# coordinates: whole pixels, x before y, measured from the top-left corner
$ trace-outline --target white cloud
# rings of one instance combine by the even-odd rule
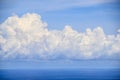
[[[89,0],[50,0],[52,1],[48,3],[48,1],[46,0],[42,1],[40,2],[42,3],[37,4],[39,6],[41,4],[41,9],[48,10],[48,11],[51,10],[56,10],[69,8],[76,7],[86,7],[93,6],[101,4],[110,3],[118,2],[118,0],[91,0],[93,1]],[[44,6],[43,4],[49,5],[47,6],[49,7]],[[34,3],[34,2],[33,1],[33,3]]]
[[[66,0],[61,0],[58,2],[65,3],[70,6],[69,4],[70,2],[71,6],[79,6],[83,7],[90,6],[98,5],[99,4],[109,3],[113,2],[111,3],[116,2],[118,1],[116,0],[91,0],[93,1],[87,0],[70,0],[72,1]]]
[[[46,23],[42,21],[40,15],[36,14],[31,14],[27,13],[21,17],[19,17],[16,15],[9,17],[8,18],[6,21],[1,24],[0,25],[0,58],[3,59],[63,59],[61,58],[70,59],[92,59],[104,57],[108,57],[117,56],[119,59],[120,57],[120,33],[118,29],[118,35],[106,35],[101,27],[98,27],[92,30],[88,28],[84,33],[80,32],[77,31],[71,28],[72,27],[68,25],[62,30],[48,30],[47,25]]]

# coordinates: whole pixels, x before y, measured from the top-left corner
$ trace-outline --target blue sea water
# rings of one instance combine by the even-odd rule
[[[120,80],[120,69],[92,69],[82,68],[80,69],[1,69],[0,72],[0,80]]]

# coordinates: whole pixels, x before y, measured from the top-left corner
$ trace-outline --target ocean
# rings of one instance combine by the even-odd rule
[[[57,68],[59,69],[1,69],[0,72],[0,80],[120,80],[120,69],[110,69],[104,68],[106,69],[101,68],[103,69],[98,68],[98,69],[93,68],[93,69],[88,68],[70,69],[63,69],[63,68],[61,69]]]

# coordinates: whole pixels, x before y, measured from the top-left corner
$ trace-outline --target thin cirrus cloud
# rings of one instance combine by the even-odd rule
[[[41,4],[42,9],[47,10],[56,10],[69,8],[76,7],[86,7],[93,6],[106,3],[111,3],[118,2],[118,0],[92,0],[94,1],[86,0],[56,0],[58,1],[54,0],[51,0],[51,2],[49,2],[46,0],[42,1],[40,2],[42,3],[38,3],[38,5]],[[47,7],[43,5],[42,4],[45,4],[49,6],[50,7]]]
[[[47,25],[48,24],[41,20],[41,16],[37,14],[33,13],[32,14],[28,13],[19,18],[17,15],[14,15],[10,17],[1,24],[0,25],[0,58],[1,60],[12,59],[42,59],[40,60],[49,59],[90,59],[109,58],[119,58],[120,56],[120,29],[118,30],[118,34],[116,35],[106,35],[101,27],[98,27],[92,30],[88,28],[85,32],[79,32],[73,29],[72,28],[72,27],[68,25],[67,24],[63,30],[48,30]]]
[[[69,8],[78,7],[88,7],[97,5],[101,4],[114,3],[120,1],[118,0],[91,0],[93,1],[89,0],[50,0],[52,1],[44,0],[34,0],[36,1],[30,0],[25,0],[23,4],[23,2],[20,1],[22,0],[13,0],[11,3],[11,0],[3,0],[5,1],[1,1],[1,5],[0,7],[3,8],[5,8],[8,12],[8,8],[9,10],[10,8],[14,10],[15,9],[19,9],[17,10],[21,9],[21,4],[23,7],[23,9],[28,9],[26,10],[30,9],[39,10],[47,11],[60,10]],[[27,6],[29,7],[26,7]]]
[[[45,0],[43,1],[39,2],[41,3],[37,2],[37,3],[39,7],[39,4],[41,4],[41,9],[43,9],[47,11],[52,10],[58,10],[70,8],[75,7],[86,7],[95,6],[100,4],[113,3],[118,2],[118,0],[92,0],[94,1],[86,0],[56,0],[58,1],[54,0],[51,0],[51,2],[48,2],[47,0]],[[49,5],[47,6],[49,7],[44,6],[43,4]],[[34,2],[33,3],[34,5]]]

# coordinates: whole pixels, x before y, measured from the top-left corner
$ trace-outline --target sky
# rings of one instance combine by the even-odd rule
[[[120,5],[119,7],[120,1],[118,0],[91,0],[93,1],[87,0],[50,0],[52,1],[44,0],[23,0],[25,1],[17,0],[1,0],[0,3],[0,60],[17,60],[15,59],[22,60],[49,60],[68,59],[72,60],[91,59],[120,59],[120,9]]]
[[[73,29],[77,30],[78,31],[83,31],[83,33],[86,29],[87,28],[92,28],[92,29],[98,26],[101,26],[107,34],[111,34],[116,33],[116,32],[120,25],[120,5],[119,7],[120,1],[118,0],[95,0],[91,1],[87,0],[50,0],[52,1],[44,0],[23,0],[25,1],[17,0],[1,0],[0,3],[0,23],[1,23],[6,20],[9,16],[16,14],[16,15],[21,16],[27,13],[36,13],[42,16],[42,19],[48,23],[48,28],[51,29],[56,29],[61,30],[63,29],[65,25],[71,25]]]

